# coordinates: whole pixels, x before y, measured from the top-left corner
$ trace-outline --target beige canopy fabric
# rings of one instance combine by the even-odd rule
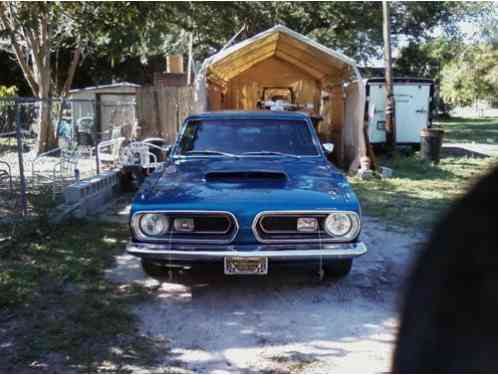
[[[356,65],[354,61],[343,55],[327,48],[306,37],[283,26],[279,25],[245,41],[224,50],[213,57],[208,68],[208,74],[224,81],[228,81],[259,63],[271,58],[275,58],[293,65],[323,84],[338,82],[345,79],[357,78],[353,70]]]
[[[340,149],[346,153],[344,159],[352,163],[355,168],[358,164],[359,157],[366,154],[365,142],[362,138],[364,115],[364,87],[355,61],[312,40],[281,25],[278,25],[270,29],[220,51],[204,61],[195,83],[194,107],[196,111],[233,109],[242,110],[256,110],[258,101],[262,100],[264,89],[281,87],[292,91],[295,104],[313,114],[328,113],[321,127],[329,130],[326,138],[334,138],[334,134],[340,134]],[[342,87],[341,91],[344,95],[326,102],[322,100],[324,94],[336,92],[338,87]],[[344,129],[345,125],[352,129]]]

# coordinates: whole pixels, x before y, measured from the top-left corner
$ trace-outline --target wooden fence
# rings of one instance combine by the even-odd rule
[[[171,87],[159,85],[142,87],[137,89],[136,99],[138,124],[141,128],[140,133],[140,138],[159,137],[166,139],[169,143],[173,143],[176,137],[178,131],[185,117],[192,113],[193,97],[193,87]]]

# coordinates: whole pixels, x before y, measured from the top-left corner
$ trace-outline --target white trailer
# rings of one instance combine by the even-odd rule
[[[402,145],[420,145],[420,134],[421,128],[431,127],[431,106],[434,89],[434,85],[433,81],[428,79],[406,78],[394,78],[394,85],[395,112],[396,124],[396,143]],[[367,79],[365,83],[368,109],[368,130],[370,144],[382,144],[386,142],[385,121],[385,97],[384,78]]]

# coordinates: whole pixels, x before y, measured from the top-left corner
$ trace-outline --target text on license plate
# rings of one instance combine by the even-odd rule
[[[224,258],[224,269],[226,275],[266,275],[268,272],[268,257],[245,257],[229,256]]]

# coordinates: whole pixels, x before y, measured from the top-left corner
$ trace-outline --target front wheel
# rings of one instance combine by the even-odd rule
[[[168,269],[161,263],[153,260],[147,259],[142,258],[141,261],[142,268],[145,273],[149,276],[153,277],[154,278],[160,278],[165,276],[167,272]]]
[[[327,277],[340,278],[344,277],[349,274],[352,268],[353,263],[353,259],[338,259],[340,260],[327,261],[323,266],[323,268]]]
[[[129,166],[122,168],[121,187],[124,192],[135,192],[139,189],[145,178],[145,174],[144,169],[140,166]]]

